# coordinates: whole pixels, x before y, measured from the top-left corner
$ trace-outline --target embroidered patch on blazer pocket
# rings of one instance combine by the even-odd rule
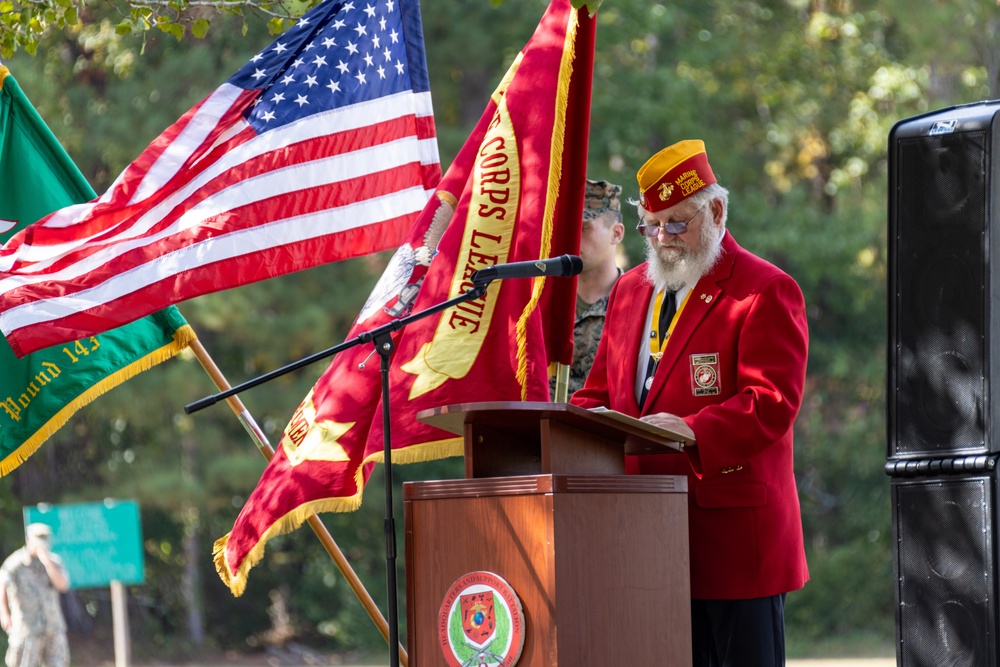
[[[766,486],[762,483],[743,483],[741,484],[720,484],[700,485],[695,488],[695,499],[698,507],[710,509],[744,507],[764,507],[767,501]]]
[[[719,353],[705,353],[703,354],[693,354],[689,356],[691,388],[693,396],[715,396],[721,393],[721,382],[720,375],[721,369]]]

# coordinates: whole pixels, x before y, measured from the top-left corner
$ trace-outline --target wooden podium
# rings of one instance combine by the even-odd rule
[[[670,451],[671,444],[644,431],[567,404],[511,402],[448,406],[419,413],[419,420],[464,436],[466,479],[405,483],[404,500],[408,656],[410,667],[461,664],[445,657],[441,636],[446,630],[441,607],[455,583],[470,573],[487,571],[501,577],[519,597],[524,619],[523,646],[518,667],[606,667],[618,665],[658,667],[691,664],[689,567],[686,478],[678,476],[624,476],[623,453]]]

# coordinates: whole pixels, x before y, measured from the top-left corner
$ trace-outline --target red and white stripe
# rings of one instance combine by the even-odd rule
[[[52,345],[100,333],[186,299],[334,261],[398,246],[424,205],[441,174],[429,93],[406,92],[322,113],[258,135],[240,116],[256,95],[226,83],[165,131],[123,172],[104,195],[90,203],[64,208],[22,231],[0,249],[0,328],[19,356]]]

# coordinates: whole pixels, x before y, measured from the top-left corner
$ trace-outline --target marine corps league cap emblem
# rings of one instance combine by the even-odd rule
[[[461,576],[450,588],[444,598],[438,617],[439,641],[448,667],[511,667],[517,663],[523,649],[525,625],[521,603],[515,592],[503,578],[491,572],[477,571]]]
[[[663,183],[659,186],[659,196],[661,201],[667,201],[671,196],[673,192],[674,188],[673,184]]]

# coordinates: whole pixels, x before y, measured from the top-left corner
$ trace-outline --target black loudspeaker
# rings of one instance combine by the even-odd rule
[[[995,542],[997,486],[995,458],[991,458],[987,468],[978,473],[911,478],[897,477],[892,480],[893,532],[897,549],[895,568],[897,586],[896,598],[897,667],[995,667],[997,663],[997,555]]]
[[[1000,334],[1000,308],[992,305],[1000,296],[1000,219],[997,208],[1000,183],[1000,134],[998,130],[1000,101],[949,108],[896,123],[889,136],[888,417],[888,459],[914,459],[976,455],[1000,451],[1000,441],[993,427],[998,423],[998,405],[991,398],[991,379],[1000,377],[1000,355],[991,354],[992,333]]]

